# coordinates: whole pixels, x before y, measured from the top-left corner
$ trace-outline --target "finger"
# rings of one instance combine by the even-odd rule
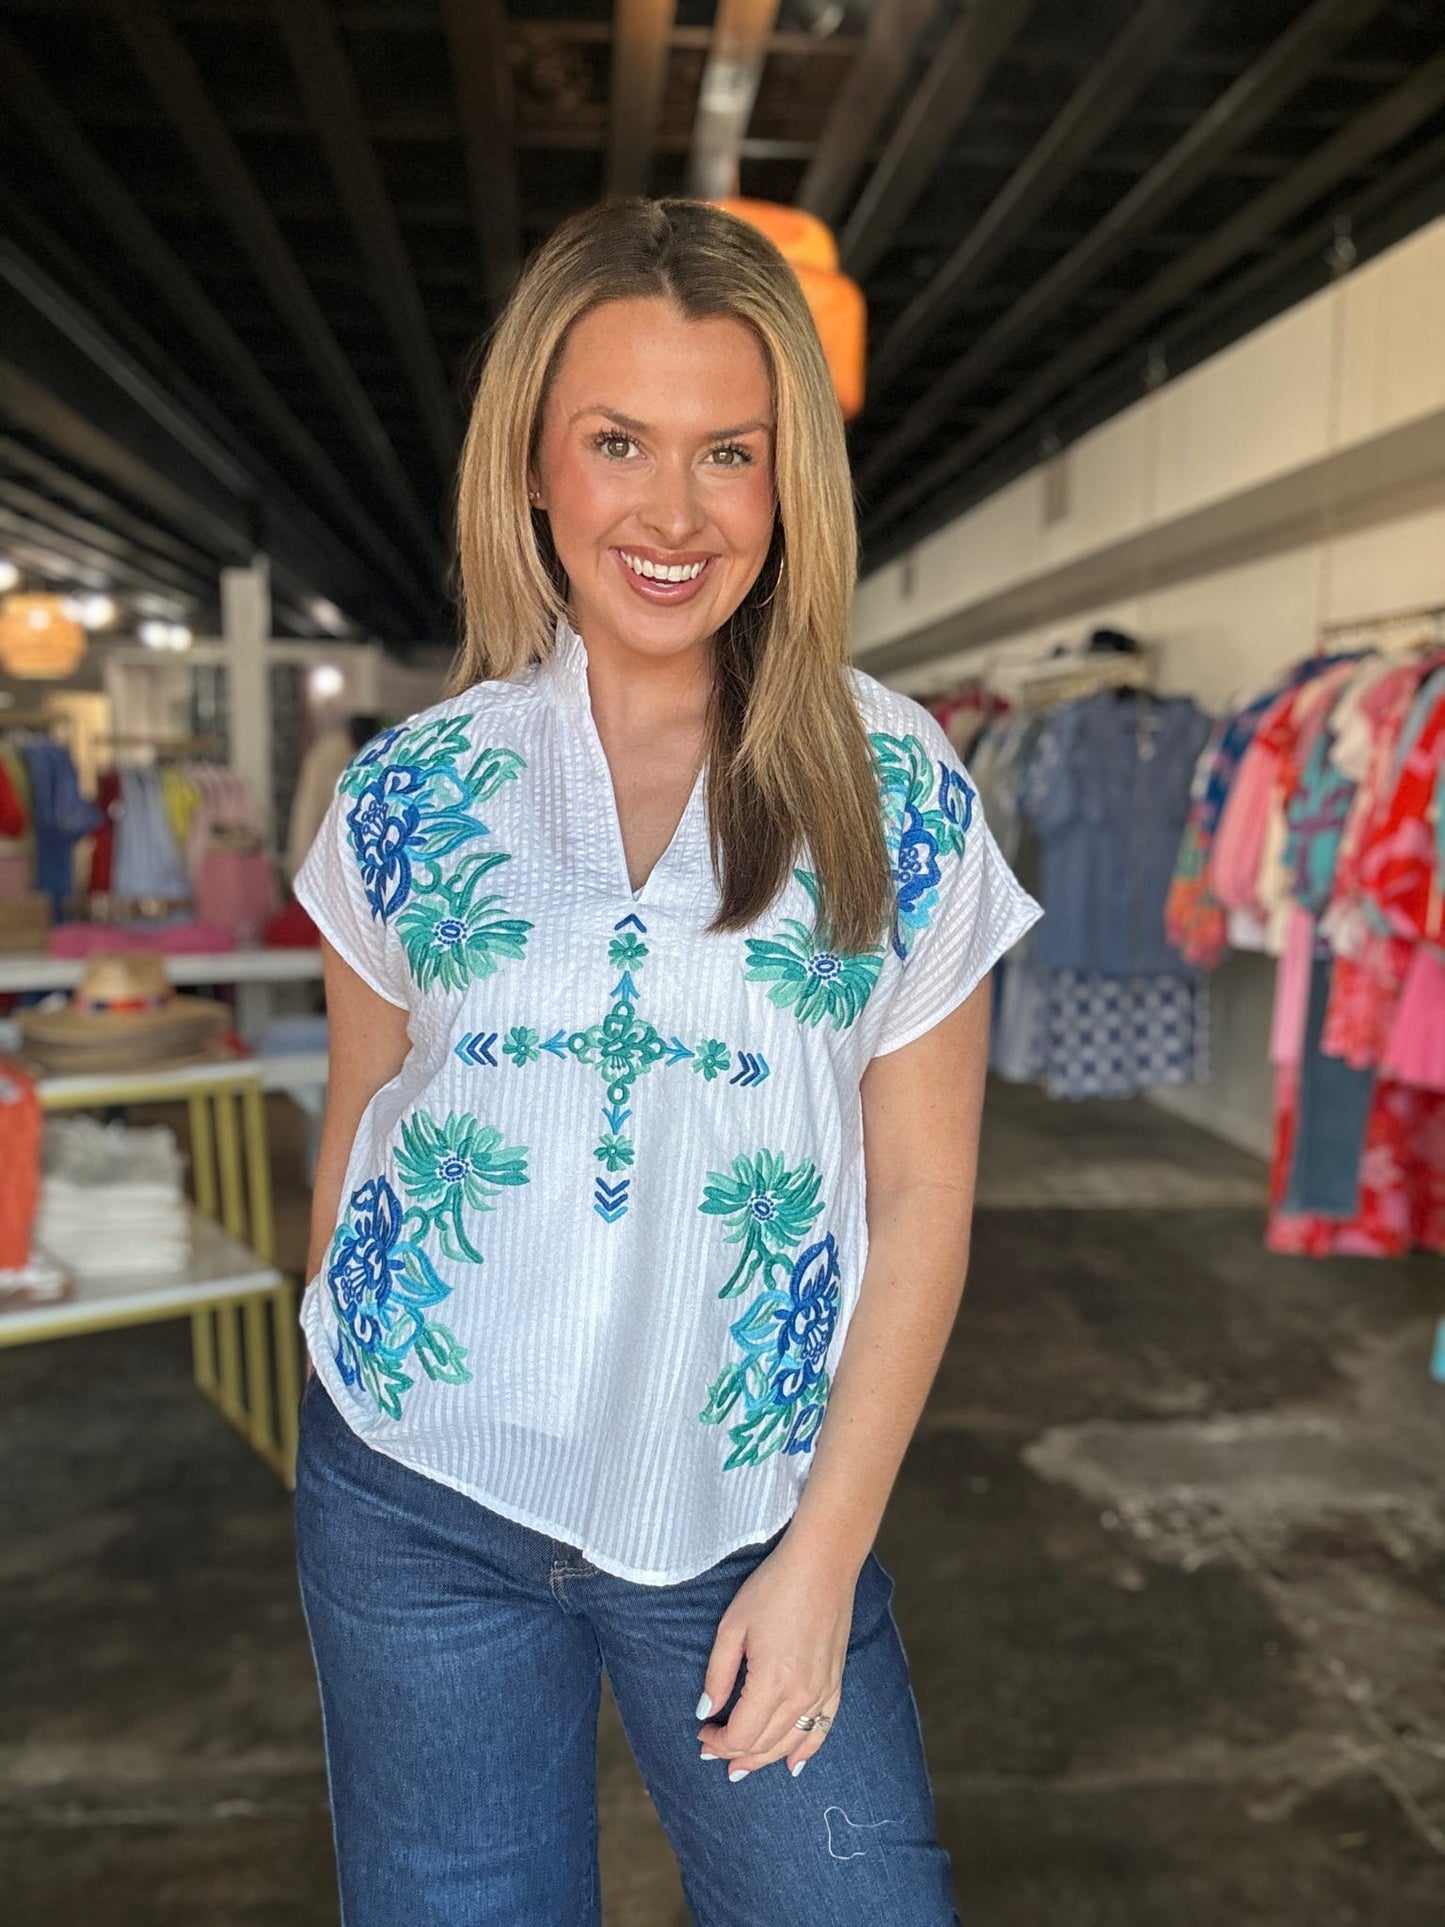
[[[734,1689],[744,1650],[744,1635],[741,1627],[733,1627],[725,1620],[719,1625],[705,1673],[703,1691],[694,1716],[701,1720],[706,1719],[717,1709],[726,1704]]]
[[[820,1696],[815,1694],[800,1703],[796,1697],[790,1696],[790,1703],[780,1703],[754,1735],[732,1731],[733,1720],[723,1732],[723,1741],[731,1767],[749,1771],[793,1754],[804,1741],[820,1740],[826,1736],[826,1729],[800,1730],[796,1723],[799,1716],[818,1707]]]
[[[825,1743],[832,1729],[832,1724],[837,1715],[835,1706],[827,1728],[815,1728],[810,1731],[796,1733],[800,1744],[789,1748],[784,1756],[790,1772],[795,1776],[807,1762]]]
[[[750,1666],[737,1700],[725,1724],[706,1728],[701,1737],[704,1745],[719,1756],[733,1763],[758,1749],[768,1729],[778,1729],[784,1691]]]

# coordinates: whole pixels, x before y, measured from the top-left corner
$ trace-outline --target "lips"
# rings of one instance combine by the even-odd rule
[[[613,548],[612,553],[618,567],[632,591],[642,599],[654,604],[671,605],[692,599],[709,579],[718,558],[711,555],[695,578],[676,582],[665,582],[639,575],[624,559],[621,551]]]

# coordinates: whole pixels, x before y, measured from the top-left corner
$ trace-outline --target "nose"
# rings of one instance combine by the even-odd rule
[[[701,527],[705,519],[700,502],[696,478],[689,460],[660,462],[649,477],[644,501],[639,505],[641,521],[662,547],[680,548]]]

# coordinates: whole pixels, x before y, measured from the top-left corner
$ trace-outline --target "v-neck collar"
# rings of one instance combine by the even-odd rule
[[[700,769],[671,838],[639,889],[632,889],[614,784],[591,706],[585,640],[564,614],[558,617],[552,652],[538,664],[536,683],[545,700],[570,717],[581,736],[605,805],[595,818],[607,849],[598,848],[596,860],[612,872],[620,899],[638,910],[678,894],[701,901],[712,884],[711,865],[700,858],[699,849],[705,850],[706,836],[698,837],[706,780],[706,761]]]

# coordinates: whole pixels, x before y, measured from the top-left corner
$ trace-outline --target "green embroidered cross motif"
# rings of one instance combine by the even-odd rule
[[[626,1128],[632,1117],[630,1103],[635,1082],[658,1067],[686,1066],[709,1082],[730,1072],[729,1083],[744,1089],[764,1082],[771,1070],[760,1051],[732,1050],[724,1040],[706,1037],[690,1045],[675,1036],[667,1038],[639,1012],[640,991],[637,980],[649,956],[644,919],[635,910],[619,920],[607,948],[608,963],[621,971],[604,1016],[584,1028],[555,1030],[549,1037],[527,1025],[513,1026],[499,1043],[499,1032],[472,1031],[462,1036],[453,1049],[460,1060],[477,1068],[497,1068],[499,1050],[518,1070],[547,1056],[555,1060],[569,1058],[599,1073],[605,1085],[601,1130],[593,1154],[603,1170],[594,1181],[593,1208],[605,1222],[618,1222],[628,1211],[635,1144]]]

